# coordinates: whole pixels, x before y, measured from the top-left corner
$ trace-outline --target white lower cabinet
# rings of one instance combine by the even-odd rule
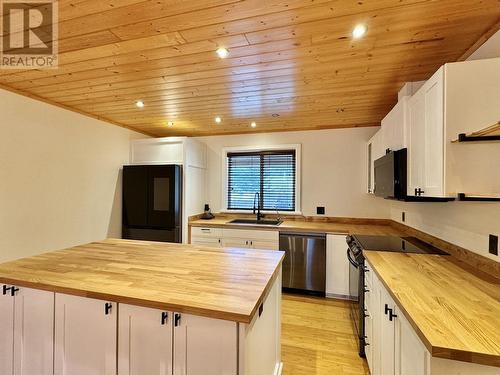
[[[218,319],[213,319],[186,314],[174,313],[174,362],[174,375],[188,375],[192,374],[215,375],[235,375],[238,373],[237,354],[238,340],[237,333],[237,323]]]
[[[7,285],[3,286],[0,295],[0,330],[2,334],[0,338],[0,375],[53,375],[54,343],[54,293],[26,288]]]
[[[346,235],[327,235],[326,264],[326,295],[332,297],[349,297],[349,264],[346,253],[348,248],[346,241]]]
[[[191,244],[200,246],[217,247],[253,248],[255,249],[272,250],[279,250],[279,232],[276,230],[265,231],[267,230],[243,229],[232,229],[204,227],[191,227]]]
[[[371,289],[364,295],[369,294],[369,298],[364,297],[368,315],[365,319],[365,326],[368,346],[366,352],[371,375],[431,375],[428,370],[430,354],[427,350],[403,315],[386,289],[373,271],[372,267],[367,263],[367,268],[371,274]]]
[[[11,287],[2,284],[3,291],[0,295],[0,330],[1,334],[0,339],[0,374],[4,374],[9,375],[13,374],[14,343],[14,299],[6,289]]]
[[[120,304],[119,309],[118,338],[118,375],[187,375],[192,374],[215,375],[237,375],[237,349],[238,345],[237,328],[237,323],[233,322],[179,313],[173,313],[156,309]]]
[[[118,375],[172,375],[173,367],[173,360],[172,356],[173,344],[173,313],[166,311],[135,306],[120,303],[119,308],[118,339]]]
[[[500,371],[495,367],[433,357],[422,342],[415,331],[378,277],[374,274],[370,264],[366,263],[367,268],[372,275],[372,287],[369,293],[367,317],[365,317],[366,341],[369,345],[366,350],[367,358],[371,375],[499,375]]]
[[[54,375],[114,375],[117,371],[116,360],[117,342],[117,304],[100,300],[60,294],[56,294],[55,313],[55,368]]]
[[[401,312],[397,308],[397,313],[398,317],[395,323],[395,375],[423,375],[430,374],[430,354],[427,350],[414,331],[410,324],[405,318]]]

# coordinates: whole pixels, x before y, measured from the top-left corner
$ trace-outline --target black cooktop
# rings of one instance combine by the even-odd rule
[[[379,236],[363,235],[354,235],[355,240],[363,250],[385,251],[392,252],[414,253],[423,254],[431,254],[448,255],[447,253],[437,248],[414,237]]]

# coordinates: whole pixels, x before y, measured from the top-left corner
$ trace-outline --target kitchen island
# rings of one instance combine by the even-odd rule
[[[0,265],[0,324],[2,335],[0,342],[0,373],[73,375],[152,374],[256,375],[277,374],[281,372],[280,337],[281,276],[282,252],[250,249],[216,249],[186,245],[110,239],[6,263]]]

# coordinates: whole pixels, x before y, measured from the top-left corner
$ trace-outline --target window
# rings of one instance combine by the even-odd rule
[[[260,205],[261,209],[271,211],[290,211],[295,212],[297,208],[297,157],[296,149],[285,150],[243,151],[227,152],[227,210],[253,210],[255,194],[259,192]]]

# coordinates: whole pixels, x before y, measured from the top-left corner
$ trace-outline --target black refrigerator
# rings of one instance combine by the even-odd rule
[[[178,165],[134,165],[123,167],[123,197],[122,238],[128,239],[182,243],[182,167]]]

